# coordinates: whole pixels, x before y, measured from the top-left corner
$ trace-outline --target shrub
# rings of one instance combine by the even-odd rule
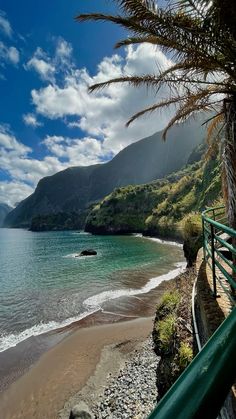
[[[181,296],[180,298],[180,294],[176,291],[170,291],[163,294],[161,301],[157,306],[157,317],[161,319],[167,315],[173,313],[177,308],[180,302]]]
[[[193,358],[193,351],[192,349],[187,342],[181,342],[178,352],[178,362],[179,366],[181,369],[185,369],[192,360]]]
[[[176,316],[172,314],[170,314],[162,320],[158,321],[156,325],[157,339],[158,343],[157,348],[159,353],[162,354],[167,354],[172,352],[174,347],[174,342],[176,331]]]
[[[191,213],[185,217],[182,222],[183,234],[184,239],[187,240],[188,240],[194,237],[198,237],[202,235],[202,226],[201,215],[198,213]]]
[[[185,256],[188,262],[188,267],[193,266],[196,260],[197,255],[198,251],[202,246],[202,224],[201,217],[199,213],[192,213],[185,217],[182,223],[183,229],[184,245],[183,247]]]

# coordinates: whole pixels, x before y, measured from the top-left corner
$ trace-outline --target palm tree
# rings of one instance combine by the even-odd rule
[[[168,85],[171,94],[167,99],[158,101],[145,109],[132,116],[126,125],[128,125],[136,119],[149,112],[174,105],[176,109],[174,117],[170,120],[163,134],[164,140],[169,129],[177,122],[184,121],[192,115],[204,111],[212,111],[208,128],[212,144],[221,138],[224,131],[224,140],[222,150],[222,158],[224,169],[226,200],[229,224],[236,230],[236,3],[231,0],[169,0],[166,7],[159,6],[155,0],[114,0],[120,13],[116,15],[106,15],[98,13],[81,15],[76,18],[79,22],[91,20],[112,22],[128,30],[129,36],[116,44],[116,48],[124,46],[148,43],[157,46],[170,56],[174,64],[164,71],[160,70],[157,74],[151,74],[124,76],[91,86],[90,91],[100,89],[113,83],[126,83],[138,87],[145,85],[157,92],[162,85]]]

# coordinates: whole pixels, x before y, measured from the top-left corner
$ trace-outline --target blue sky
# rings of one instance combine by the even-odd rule
[[[157,72],[157,66],[167,67],[171,62],[159,50],[147,45],[120,50],[113,50],[115,42],[125,37],[123,30],[110,24],[100,23],[76,23],[74,17],[80,13],[93,11],[114,12],[114,2],[107,0],[64,0],[35,2],[31,0],[0,0],[0,92],[1,96],[0,119],[0,201],[13,205],[32,193],[40,178],[47,176],[73,165],[87,165],[104,162],[110,159],[125,146],[163,128],[170,114],[159,114],[139,121],[129,128],[125,128],[125,123],[131,114],[156,101],[153,91],[149,93],[144,89],[137,90],[120,85],[112,86],[98,93],[88,94],[88,85],[124,74],[141,74]],[[164,90],[158,94],[164,98],[168,93]]]

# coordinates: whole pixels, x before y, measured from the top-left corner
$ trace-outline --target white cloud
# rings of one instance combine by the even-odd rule
[[[20,59],[20,52],[15,46],[9,45],[9,39],[6,40],[8,41],[4,42],[0,41],[0,68],[6,69],[7,64],[11,64],[15,66],[19,63]],[[7,20],[6,15],[3,11],[0,10],[0,33],[2,32],[8,38],[13,38],[12,37],[13,33],[13,31],[9,21]],[[5,74],[0,73],[0,80],[6,80]],[[12,39],[10,41],[12,43]]]
[[[35,128],[43,125],[42,123],[38,121],[36,116],[34,114],[30,113],[23,115],[23,120],[26,125]]]
[[[27,63],[25,66],[25,69],[32,69],[36,71],[40,76],[42,80],[49,81],[53,82],[54,78],[54,75],[56,70],[54,65],[51,63],[49,58],[45,52],[40,48],[38,47],[35,52],[33,56]]]
[[[59,171],[71,166],[79,166],[95,164],[102,161],[103,157],[103,151],[101,142],[99,140],[92,138],[77,139],[67,138],[60,136],[48,136],[41,142],[47,149],[48,154],[41,160],[32,158],[31,154],[33,150],[22,143],[4,126],[0,126],[0,164],[1,170],[8,174],[10,180],[6,182],[1,182],[1,190],[0,201],[13,204],[16,200],[18,201],[24,199],[36,186],[38,182],[42,177],[49,176]],[[17,193],[17,200],[15,197],[16,194],[15,189],[16,185],[21,185]],[[12,197],[8,196],[13,187]]]
[[[154,132],[163,129],[170,117],[170,112],[148,116],[148,124],[145,119],[139,120],[128,129],[125,126],[127,119],[139,110],[156,102],[155,92],[147,92],[146,88],[135,89],[123,84],[113,85],[99,92],[91,94],[88,93],[88,86],[115,77],[136,74],[157,73],[159,67],[166,68],[172,64],[160,50],[147,44],[136,47],[127,47],[125,59],[116,54],[111,57],[105,57],[99,65],[97,72],[92,78],[86,69],[75,69],[65,75],[63,85],[54,83],[38,90],[33,89],[31,93],[33,102],[38,113],[48,118],[54,119],[74,116],[77,120],[69,122],[68,127],[79,126],[89,136],[99,136],[104,141],[104,151],[115,153],[129,144]],[[169,96],[169,90],[163,86],[158,93],[160,99]]]
[[[80,128],[80,122],[72,121],[74,122],[68,122],[67,126],[70,128]]]
[[[72,54],[73,48],[72,50],[72,45],[62,38],[59,38],[57,42],[55,57],[55,58],[63,63],[69,62],[68,61],[68,60],[70,61]]]
[[[18,50],[15,47],[11,46],[10,47],[6,46],[3,42],[0,42],[0,62],[2,62],[2,64],[7,63],[7,62],[13,64],[13,65],[17,65],[20,59],[20,54]]]
[[[0,202],[3,202],[13,207],[23,199],[33,193],[34,189],[30,186],[22,182],[12,181],[0,181]]]
[[[30,152],[31,152],[31,148],[30,148],[19,142],[17,140],[13,134],[4,126],[0,125],[0,145],[1,153],[5,152],[3,151],[9,152],[13,152],[22,157],[26,155]]]
[[[18,63],[20,59],[20,54],[18,50],[14,47],[9,47],[8,52],[8,56],[10,61],[14,64],[18,64]]]
[[[31,69],[30,68],[35,70],[40,75],[43,80],[53,80],[53,76],[55,72],[55,68],[50,64],[41,59],[34,57],[27,63],[27,68]]]
[[[0,10],[0,31],[4,33],[6,36],[11,37],[13,32],[11,27],[10,23],[5,16],[5,13]]]
[[[37,72],[43,81],[55,82],[55,74],[61,72],[66,73],[69,66],[71,70],[74,66],[71,60],[72,48],[70,44],[62,38],[58,38],[56,45],[55,54],[52,58],[48,56],[46,52],[42,48],[38,47],[34,53],[32,58],[28,61],[24,67],[27,70],[33,70]]]
[[[65,158],[68,160],[67,165],[72,166],[79,165],[83,166],[88,165],[95,164],[103,160],[104,152],[101,141],[97,140],[98,139],[87,137],[89,138],[77,139],[66,138],[59,136],[47,136],[43,142],[51,153],[55,156],[59,158]]]

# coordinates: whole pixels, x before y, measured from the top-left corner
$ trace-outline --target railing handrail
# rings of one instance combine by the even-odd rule
[[[216,211],[226,208],[222,205],[216,207],[207,209],[202,213],[203,235],[203,241],[204,257],[206,262],[210,267],[212,271],[213,283],[213,295],[217,298],[217,283],[219,283],[224,293],[226,293],[232,304],[235,305],[235,298],[234,296],[236,288],[235,273],[236,275],[236,266],[235,262],[236,256],[236,246],[230,243],[221,236],[225,232],[234,242],[236,239],[236,231],[232,228],[216,220],[217,215],[218,216],[223,214]],[[230,285],[229,291],[223,283],[225,281]],[[231,259],[225,255],[225,251],[231,254]],[[217,268],[221,273],[222,277],[221,279],[217,273]],[[214,219],[209,216],[212,215]],[[230,268],[230,274],[228,271]]]
[[[205,221],[214,226],[218,229],[236,238],[236,231],[230,227],[227,226],[223,224],[218,222],[218,221],[213,220],[205,215],[205,212],[203,212],[202,216],[204,220]]]

